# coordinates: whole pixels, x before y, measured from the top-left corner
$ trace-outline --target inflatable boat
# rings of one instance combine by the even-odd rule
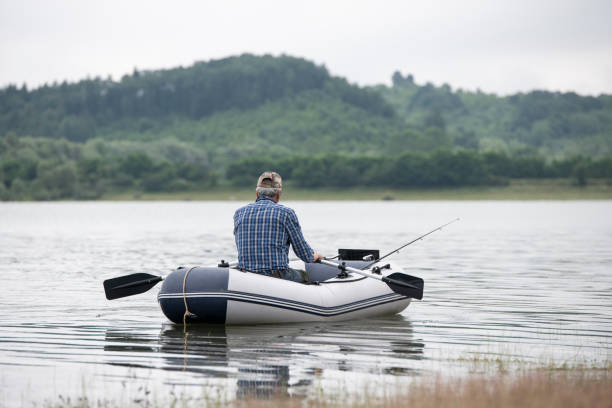
[[[307,283],[301,283],[241,270],[223,261],[216,267],[180,267],[165,277],[139,273],[106,280],[104,286],[107,299],[111,300],[144,292],[164,281],[157,298],[163,312],[171,321],[179,324],[200,323],[239,325],[350,320],[401,313],[410,303],[412,298],[421,299],[423,295],[423,280],[400,272],[389,264],[379,265],[378,250],[339,250],[338,261],[324,259],[315,264],[305,264],[305,271],[309,278]]]
[[[110,300],[146,292],[160,282],[164,282],[158,295],[158,301],[163,312],[172,322],[185,324],[194,322],[233,325],[337,321],[366,318],[400,313],[408,306],[413,298],[422,299],[424,284],[423,279],[395,270],[390,264],[380,265],[383,259],[459,220],[457,218],[408,242],[381,257],[378,250],[339,249],[338,255],[330,259],[324,258],[313,264],[306,264],[304,269],[310,279],[305,284],[237,269],[224,261],[214,267],[180,267],[165,277],[140,272],[103,281],[106,298]]]
[[[411,298],[397,293],[386,283],[350,272],[351,268],[360,269],[370,263],[362,260],[343,260],[344,270],[327,265],[317,264],[305,264],[305,269],[312,282],[305,284],[235,269],[224,263],[216,267],[179,268],[165,278],[158,296],[159,303],[164,314],[175,323],[189,323],[196,322],[232,325],[327,321],[339,321],[400,313],[410,304]],[[388,264],[376,271],[383,278],[398,272]]]

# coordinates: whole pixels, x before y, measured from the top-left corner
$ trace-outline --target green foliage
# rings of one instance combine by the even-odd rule
[[[158,71],[136,72],[125,76],[118,82],[98,78],[85,80],[73,84],[47,85],[31,91],[13,86],[0,90],[0,135],[12,130],[20,135],[43,137],[63,138],[73,141],[83,141],[107,134],[110,128],[127,126],[131,132],[138,133],[159,129],[170,118],[179,118],[183,120],[198,120],[219,112],[231,110],[242,111],[256,108],[270,102],[291,98],[309,91],[319,91],[341,104],[346,104],[375,116],[392,117],[394,110],[379,93],[348,84],[344,79],[331,77],[325,68],[302,59],[289,57],[256,56],[245,54],[240,56],[205,62],[199,62],[188,68],[180,68]]]
[[[129,154],[121,159],[119,165],[119,171],[120,171],[134,179],[140,178],[144,175],[149,173],[153,170],[154,164],[150,157],[146,153],[140,152]]]
[[[210,166],[205,155],[191,151],[189,146],[175,141],[145,143],[93,140],[85,144],[49,139],[22,138],[12,141],[6,136],[0,139],[0,145],[7,147],[0,156],[0,200],[16,200],[95,199],[110,191],[140,191],[163,192],[197,190],[217,185],[218,175]],[[476,186],[501,184],[510,178],[574,178],[577,185],[585,185],[590,178],[612,179],[612,158],[593,159],[588,157],[578,156],[550,161],[539,155],[528,152],[513,155],[493,152],[480,153],[473,150],[438,150],[431,153],[405,152],[391,155],[371,154],[350,155],[337,153],[275,156],[261,155],[257,157],[235,160],[226,167],[223,183],[241,187],[254,186],[259,173],[269,170],[278,171],[284,179],[306,188],[336,188],[370,186],[395,188]],[[29,160],[14,160],[22,156]]]
[[[74,163],[70,163],[55,165],[47,163],[43,170],[41,170],[39,179],[41,185],[48,193],[50,198],[54,199],[71,198],[75,196],[77,191],[77,173]]]
[[[249,186],[255,186],[255,182],[261,173],[265,171],[273,171],[270,169],[276,169],[275,171],[279,172],[281,176],[286,178],[291,176],[286,172],[282,172],[279,168],[278,170],[274,160],[267,158],[251,158],[231,163],[226,170],[226,178],[232,185],[244,187]]]
[[[587,174],[587,169],[585,164],[581,162],[576,165],[573,170],[574,175],[575,179],[576,185],[583,187],[587,185],[587,179],[586,172]]]
[[[608,158],[597,160],[577,157],[551,162],[539,156],[508,155],[499,153],[480,153],[468,150],[451,151],[441,150],[429,154],[407,153],[391,156],[349,156],[333,153],[315,156],[292,156],[281,161],[270,159],[246,159],[232,163],[227,170],[228,179],[234,186],[243,186],[254,185],[258,175],[264,170],[277,170],[285,180],[290,180],[300,187],[310,188],[327,187],[342,188],[368,186],[398,188],[427,187],[453,187],[504,184],[508,178],[579,177],[609,177],[612,173],[612,159]],[[582,176],[576,175],[578,170]]]
[[[9,192],[9,198],[16,201],[23,200],[27,198],[27,187],[25,183],[20,178],[16,178],[11,182],[11,186]]]
[[[134,72],[118,81],[96,78],[73,83],[46,85],[34,90],[13,86],[0,89],[0,144],[0,199],[94,199],[113,191],[168,191],[191,190],[222,184],[250,187],[262,171],[276,169],[287,179],[305,187],[383,186],[412,187],[477,185],[503,183],[509,178],[571,177],[581,186],[591,178],[612,178],[612,96],[584,97],[576,94],[536,91],[503,97],[479,92],[454,91],[449,85],[417,84],[412,76],[393,73],[393,86],[362,88],[330,75],[325,68],[300,58],[244,55],[166,70]]]
[[[349,185],[353,185],[360,180],[359,166],[359,158],[333,154],[329,154],[316,157],[301,157],[294,161],[292,168],[291,178],[296,180],[298,185],[311,188],[324,187],[343,187]]]
[[[95,126],[91,117],[87,116],[82,117],[74,115],[68,115],[62,119],[59,125],[59,136],[72,141],[84,141],[95,136]]]
[[[445,130],[451,137],[456,147],[479,148],[483,150],[507,150],[517,152],[527,147],[536,149],[540,153],[548,156],[565,157],[580,154],[600,157],[612,154],[612,97],[608,95],[593,97],[567,93],[536,91],[504,97],[478,92],[453,91],[448,85],[437,87],[431,84],[420,86],[415,84],[413,76],[404,77],[396,72],[393,77],[393,87],[379,86],[375,87],[395,109],[399,116],[409,125],[415,128],[437,127]]]
[[[209,166],[205,155],[191,151],[190,147],[177,142],[134,143],[108,142],[93,139],[86,144],[38,138],[21,138],[13,141],[9,135],[0,139],[0,146],[4,147],[0,156],[0,200],[16,200],[95,199],[100,197],[109,190],[126,191],[185,191],[216,185],[216,175]]]
[[[0,201],[6,201],[10,199],[11,198],[10,193],[5,186],[4,183],[0,182]]]

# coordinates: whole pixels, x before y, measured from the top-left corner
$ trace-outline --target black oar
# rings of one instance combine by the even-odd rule
[[[417,299],[422,299],[423,295],[424,282],[423,279],[402,273],[399,272],[393,273],[387,276],[378,275],[330,261],[322,258],[319,262],[326,265],[335,267],[367,277],[379,280],[385,283],[396,293],[409,297]]]
[[[143,273],[136,273],[106,280],[103,283],[107,299],[111,300],[123,297],[139,294],[147,291],[164,279],[164,277]],[[229,267],[233,267],[237,264],[235,262],[225,265]]]
[[[159,282],[163,280],[163,277],[144,273],[136,273],[103,281],[106,297],[109,300],[120,298],[142,293],[147,291],[153,287]]]

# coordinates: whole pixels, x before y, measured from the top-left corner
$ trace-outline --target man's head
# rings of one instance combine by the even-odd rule
[[[281,177],[278,173],[274,172],[266,171],[260,175],[257,183],[256,192],[257,196],[264,195],[274,199],[275,202],[278,202],[280,198],[280,194],[282,190],[282,181]]]

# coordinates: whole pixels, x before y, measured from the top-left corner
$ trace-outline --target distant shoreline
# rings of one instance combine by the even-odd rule
[[[528,180],[512,180],[508,186],[490,186],[446,188],[410,189],[367,188],[333,189],[308,189],[292,186],[286,186],[283,192],[283,201],[318,201],[370,200],[377,201],[382,200],[415,201],[438,200],[503,200],[515,201],[526,200],[530,201],[541,200],[612,200],[612,184],[604,180],[591,181],[588,185],[582,187],[574,185],[572,180],[564,179],[532,179]],[[107,201],[160,201],[164,200],[177,201],[209,201],[222,200],[249,201],[255,198],[255,189],[242,188],[218,187],[207,191],[167,192],[154,193],[150,192],[126,192],[105,194],[100,200]]]

